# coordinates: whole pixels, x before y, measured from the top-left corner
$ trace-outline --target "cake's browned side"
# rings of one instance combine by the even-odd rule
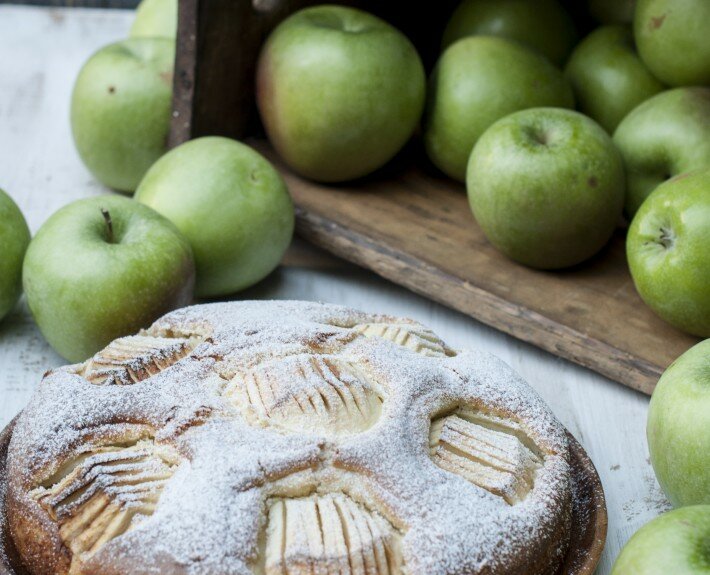
[[[67,573],[71,562],[71,553],[63,545],[59,536],[57,524],[51,521],[36,501],[32,500],[17,480],[11,478],[9,482],[8,497],[8,514],[10,533],[20,553],[22,562],[33,575],[63,575]]]

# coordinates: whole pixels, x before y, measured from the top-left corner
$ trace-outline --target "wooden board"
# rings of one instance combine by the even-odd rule
[[[603,551],[607,533],[607,513],[604,492],[596,469],[584,450],[568,431],[572,466],[573,512],[570,548],[562,566],[556,575],[593,575]],[[27,571],[20,565],[17,553],[9,533],[5,512],[5,497],[7,481],[6,459],[15,419],[0,434],[0,575],[27,575]]]
[[[651,394],[660,375],[671,362],[698,341],[663,322],[639,299],[626,265],[623,230],[619,229],[608,246],[597,257],[573,269],[556,272],[542,272],[521,266],[504,257],[488,243],[472,215],[462,185],[411,164],[421,163],[410,155],[388,170],[355,185],[325,186],[306,181],[289,171],[265,143],[256,140],[249,142],[275,162],[284,175],[297,207],[297,233],[320,247],[371,270],[388,279],[533,345],[596,371],[634,389]]]

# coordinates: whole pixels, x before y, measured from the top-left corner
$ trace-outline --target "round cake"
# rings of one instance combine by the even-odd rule
[[[7,510],[11,533],[26,568],[32,575],[179,575],[305,574],[394,575],[555,574],[569,546],[572,500],[567,433],[543,402],[506,364],[485,352],[453,350],[428,329],[411,320],[363,313],[335,305],[284,301],[224,303],[195,306],[169,314],[138,335],[118,339],[88,361],[48,372],[16,425],[9,448]]]

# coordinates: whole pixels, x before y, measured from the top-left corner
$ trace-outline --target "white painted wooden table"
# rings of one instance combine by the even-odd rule
[[[607,546],[598,573],[608,574],[621,546],[639,526],[669,507],[659,488],[649,463],[644,430],[648,399],[598,375],[515,340],[448,309],[417,296],[366,271],[344,264],[325,263],[318,266],[285,266],[243,297],[316,300],[343,304],[367,310],[410,316],[428,324],[454,347],[479,347],[496,354],[512,365],[539,391],[570,431],[579,439],[597,466],[605,488],[610,519]],[[34,233],[50,214],[72,200],[107,192],[85,171],[73,147],[68,122],[69,101],[72,84],[82,63],[100,46],[125,37],[132,17],[128,11],[28,8],[0,4],[0,185],[19,203]],[[23,408],[45,370],[64,363],[46,344],[31,319],[24,303],[0,325],[0,426],[4,426]]]

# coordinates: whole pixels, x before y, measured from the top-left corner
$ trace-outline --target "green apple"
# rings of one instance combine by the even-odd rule
[[[106,46],[93,55],[83,67],[75,83],[71,104],[71,127],[77,151],[90,172],[104,185],[123,192],[133,192],[149,167],[165,152],[171,114],[172,82],[175,41],[161,38],[134,38]]]
[[[640,55],[652,73],[662,81],[671,86],[710,85],[710,2],[706,0],[638,0],[634,18],[634,34]]]
[[[710,571],[710,505],[697,505],[674,510],[657,517],[637,531],[626,545],[617,559],[610,575],[707,575]]]
[[[26,249],[30,241],[30,232],[22,213],[16,204],[9,195],[0,188],[0,320],[2,320],[15,305],[21,293],[21,280],[22,264]]]
[[[575,43],[576,35],[574,23],[562,6],[555,0],[463,0],[456,9],[448,23],[444,33],[442,47],[445,48],[462,38],[475,35],[496,36],[519,42],[536,51],[558,65],[563,65]]]
[[[116,338],[134,333],[169,311],[191,303],[194,283],[194,262],[189,244],[172,223],[149,208],[130,199],[118,196],[100,196],[73,202],[53,214],[44,224],[30,243],[23,266],[23,281],[29,307],[41,331],[52,347],[69,361],[78,362],[88,358]]]
[[[576,47],[569,60],[565,69],[565,74],[573,88],[578,109],[595,120],[611,134],[622,119],[641,102],[662,91],[664,87],[649,71],[636,53],[630,28],[620,25],[599,27],[589,35]]]
[[[467,173],[467,188],[470,206],[478,223],[491,243],[513,260],[535,268],[554,269],[572,266],[592,256],[606,244],[615,229],[623,208],[624,182],[622,161],[610,138],[599,125],[578,112],[556,108],[537,108],[514,113],[498,121],[483,134],[472,152]]]
[[[284,181],[271,164],[258,153],[244,144],[223,137],[204,137],[186,143],[169,152],[151,168],[137,190],[135,199],[151,207],[175,223],[191,243],[195,257],[197,273],[196,294],[202,297],[228,295],[248,287],[262,279],[278,265],[291,240],[294,226],[294,209]]]
[[[710,339],[706,339],[683,354],[664,372],[653,393],[648,413],[647,432],[651,462],[661,487],[675,507],[698,504],[710,504]]]
[[[178,20],[178,0],[142,0],[136,10],[135,18],[130,31],[130,37],[156,37],[176,39]]]
[[[476,142],[483,132],[497,120],[513,112],[528,108],[544,106],[570,107],[574,105],[572,90],[561,72],[546,59],[516,43],[496,37],[471,36],[454,43],[441,56],[430,78],[428,100],[423,123],[423,136],[427,153],[432,162],[447,175],[460,181],[465,181],[468,158]]]
[[[588,7],[590,15],[602,24],[632,24],[636,4],[636,0],[588,0]]]
[[[365,176],[388,162],[408,141],[420,119],[425,97],[425,73],[416,49],[403,34],[381,19],[357,9],[340,6],[326,5],[301,10],[283,21],[270,35],[260,55],[257,76],[257,103],[266,132],[273,146],[290,167],[306,177],[325,182],[345,181]]]
[[[616,129],[613,138],[624,159],[627,177],[626,213],[631,218],[649,194],[661,183],[674,176],[710,165],[710,88],[680,88],[663,92],[642,103],[628,114]]]
[[[659,316],[679,329],[701,337],[710,337],[710,167],[676,177],[658,187],[642,205],[631,222],[627,237],[627,256],[632,277],[640,296]]]

